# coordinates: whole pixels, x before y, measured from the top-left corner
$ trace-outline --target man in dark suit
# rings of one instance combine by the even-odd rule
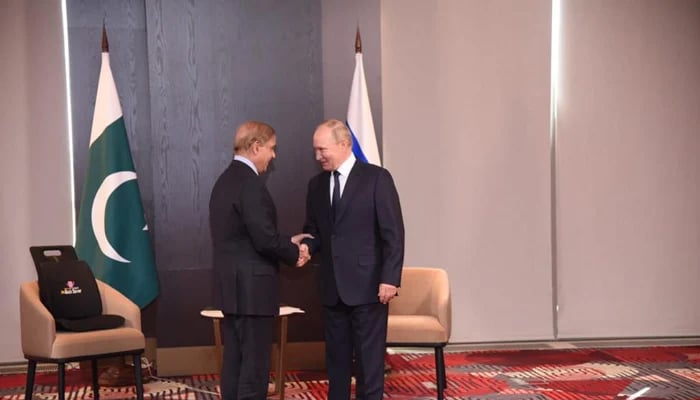
[[[384,373],[384,359],[387,329],[388,303],[397,293],[397,288],[400,284],[404,253],[404,228],[399,199],[392,177],[386,169],[356,160],[352,152],[352,138],[345,124],[337,120],[328,120],[319,125],[314,134],[313,143],[316,158],[324,171],[310,180],[307,195],[307,212],[304,231],[314,236],[303,241],[311,254],[321,251],[320,283],[326,345],[326,360],[329,379],[329,400],[345,400],[350,398],[353,358],[356,364],[357,380],[356,399],[381,399],[383,395]]]
[[[250,399],[266,399],[270,358],[270,348],[272,343],[274,318],[279,312],[279,260],[289,265],[302,264],[308,259],[308,254],[299,250],[300,235],[293,237],[283,236],[278,232],[275,206],[260,174],[266,171],[271,160],[275,158],[276,138],[274,129],[266,123],[249,121],[242,124],[236,132],[234,143],[234,159],[215,183],[210,200],[210,223],[213,246],[214,269],[221,287],[221,308],[224,314],[224,360],[221,375],[221,392],[224,400]]]

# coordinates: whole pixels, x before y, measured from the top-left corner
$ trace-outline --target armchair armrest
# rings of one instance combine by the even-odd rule
[[[40,299],[38,283],[35,281],[23,283],[20,287],[20,316],[22,352],[26,355],[30,355],[40,357],[49,357],[56,335],[56,326],[55,321],[51,314],[43,304]]]
[[[452,314],[451,309],[451,298],[449,282],[447,272],[443,270],[439,270],[440,272],[436,276],[432,283],[432,296],[433,301],[432,308],[433,315],[435,315],[441,325],[445,328],[448,340],[451,335],[451,318]]]
[[[119,315],[125,318],[125,326],[135,328],[140,331],[141,329],[141,316],[139,307],[121,293],[109,285],[99,280],[97,280],[103,307],[103,314],[110,314]]]

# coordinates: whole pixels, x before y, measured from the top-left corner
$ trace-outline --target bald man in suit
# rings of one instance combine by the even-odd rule
[[[210,201],[210,224],[213,247],[214,270],[220,283],[221,295],[221,308],[224,314],[224,361],[221,373],[221,392],[224,400],[252,399],[266,399],[270,366],[270,350],[272,342],[274,318],[279,312],[279,261],[291,266],[305,263],[309,256],[298,248],[299,241],[306,235],[284,236],[278,232],[275,206],[263,179],[258,175],[267,171],[270,161],[276,157],[276,137],[274,129],[264,122],[249,121],[242,124],[237,130],[234,141],[234,159],[217,180],[212,191]]]
[[[389,301],[396,295],[400,283],[404,254],[404,228],[399,197],[390,173],[386,169],[356,160],[352,152],[352,138],[345,124],[337,120],[327,120],[318,126],[313,137],[314,155],[324,171],[310,180],[307,195],[307,212],[304,231],[315,237],[302,240],[311,254],[321,252],[320,284],[326,346],[326,358],[329,380],[329,400],[348,400],[350,393],[353,359],[356,363],[357,379],[356,399],[380,400],[383,396],[385,350]]]

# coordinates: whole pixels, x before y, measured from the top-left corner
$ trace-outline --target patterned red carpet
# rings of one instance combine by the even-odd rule
[[[459,352],[446,354],[448,384],[446,395],[448,399],[561,400],[594,400],[613,399],[646,400],[659,399],[700,400],[700,346],[641,348]],[[386,378],[385,397],[392,399],[424,399],[435,398],[434,381],[434,358],[432,354],[396,354],[389,357],[391,369]],[[153,380],[146,384],[146,399],[217,399],[218,375],[202,375],[190,377],[178,377],[166,382]],[[287,376],[286,399],[325,399],[327,383],[323,372],[289,372]],[[80,371],[70,371],[67,377],[68,391],[67,400],[93,398],[88,376]],[[0,400],[22,400],[24,396],[24,375],[0,375]],[[46,373],[37,375],[35,399],[47,400],[56,398],[56,374]],[[100,397],[105,400],[133,398],[133,387],[120,388],[101,388]]]

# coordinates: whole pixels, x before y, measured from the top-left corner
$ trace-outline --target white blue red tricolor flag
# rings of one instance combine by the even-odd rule
[[[366,83],[361,47],[358,30],[356,41],[356,53],[355,58],[356,62],[349,100],[346,122],[353,136],[353,153],[357,159],[376,165],[381,166],[381,161],[374,128],[373,120]]]

